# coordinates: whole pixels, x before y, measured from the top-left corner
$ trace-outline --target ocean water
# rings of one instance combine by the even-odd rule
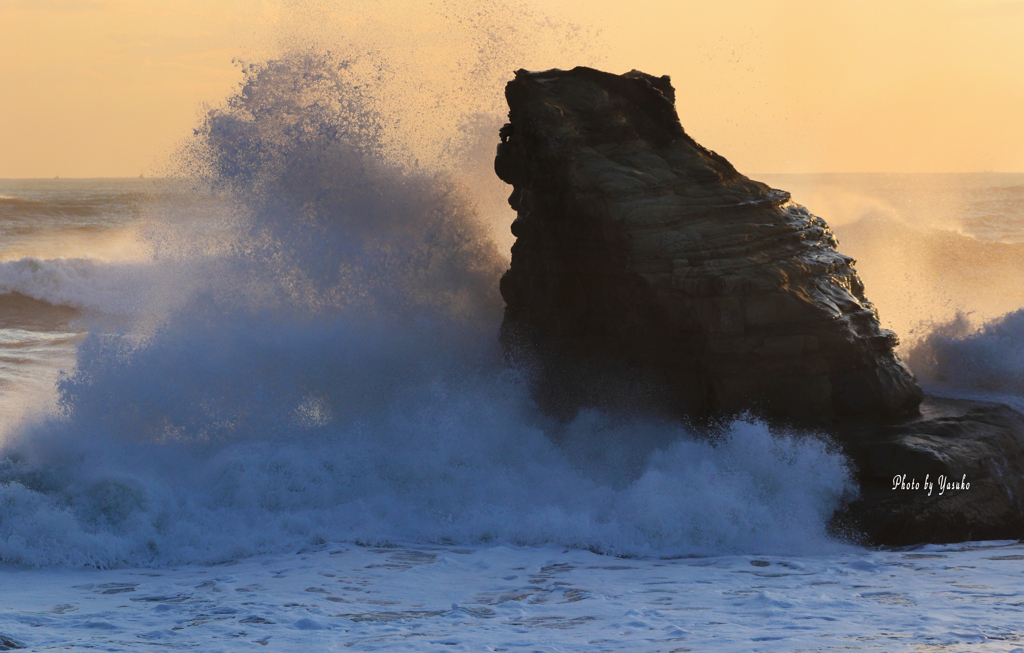
[[[825,438],[777,431],[751,417],[726,425],[711,439],[681,425],[590,410],[560,424],[538,412],[525,389],[530,370],[508,368],[496,341],[502,306],[496,282],[507,265],[508,212],[495,211],[494,193],[459,178],[458,167],[429,166],[395,156],[373,104],[345,75],[319,75],[325,60],[296,56],[247,68],[243,92],[206,117],[172,179],[0,180],[0,583],[0,635],[32,648],[259,650],[308,648],[374,650],[835,650],[1012,650],[1024,636],[1019,620],[1024,556],[1016,542],[999,542],[893,551],[868,550],[828,537],[826,521],[856,491],[845,460]],[[1024,402],[1024,175],[978,175],[752,175],[787,191],[833,225],[845,253],[852,255],[882,318],[903,336],[902,353],[930,392]]]

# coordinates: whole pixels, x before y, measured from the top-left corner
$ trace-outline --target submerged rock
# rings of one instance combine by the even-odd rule
[[[914,415],[923,395],[913,375],[894,353],[897,335],[882,328],[850,258],[837,252],[837,241],[825,222],[790,200],[789,194],[743,176],[723,157],[702,147],[684,132],[674,108],[674,90],[668,80],[637,72],[615,75],[587,68],[518,73],[506,88],[510,121],[502,130],[494,169],[513,189],[509,202],[516,211],[511,267],[500,282],[506,305],[502,337],[510,353],[533,357],[538,370],[536,396],[550,413],[568,415],[587,405],[653,408],[678,415],[703,417],[752,409],[804,422],[828,422],[841,415]]]

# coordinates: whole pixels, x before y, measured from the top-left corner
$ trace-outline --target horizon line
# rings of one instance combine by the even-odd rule
[[[743,175],[749,177],[761,175],[935,175],[1024,174],[1024,170],[986,170],[980,171],[897,172],[885,171],[848,171],[838,172],[834,171],[796,172],[789,171],[773,172],[762,171]],[[53,176],[26,176],[0,177],[0,181],[16,181],[93,180],[160,180],[175,179],[175,177],[165,176],[85,176],[81,177],[57,175]]]

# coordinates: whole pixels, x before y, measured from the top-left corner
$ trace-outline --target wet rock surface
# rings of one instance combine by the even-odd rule
[[[536,395],[551,413],[567,415],[586,405],[657,408],[679,415],[699,417],[751,409],[804,421],[827,422],[841,415],[913,415],[923,395],[914,377],[893,351],[897,335],[882,328],[850,258],[838,253],[836,239],[824,221],[790,200],[789,194],[743,176],[724,158],[702,147],[684,132],[674,109],[674,90],[668,80],[637,72],[615,75],[585,68],[519,73],[506,87],[510,121],[502,130],[494,169],[513,189],[509,202],[519,215],[511,227],[517,238],[500,290],[507,304],[502,333],[508,349],[533,358],[540,371]]]
[[[1002,404],[927,396],[921,407],[921,416],[902,420],[853,422],[831,430],[856,468],[861,496],[834,517],[834,526],[864,535],[868,544],[907,545],[925,542],[950,542],[1024,538],[1024,416]]]
[[[500,283],[506,307],[501,337],[510,356],[528,360],[536,371],[534,395],[548,413],[568,417],[584,406],[649,411],[700,421],[748,410],[832,435],[853,462],[861,496],[835,515],[833,527],[866,543],[890,545],[1024,537],[1024,416],[1003,405],[924,397],[915,377],[894,352],[898,336],[883,328],[850,259],[837,251],[838,242],[825,222],[791,200],[789,194],[743,176],[723,157],[702,147],[684,132],[674,108],[675,94],[669,79],[636,72],[618,75],[578,67],[569,71],[519,72],[506,88],[510,122],[501,130],[494,171],[514,188],[508,201],[517,212],[511,265]]]

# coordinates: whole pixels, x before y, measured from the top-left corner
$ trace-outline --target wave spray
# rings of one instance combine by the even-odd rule
[[[521,370],[506,367],[496,340],[502,307],[496,284],[507,263],[478,216],[470,192],[449,174],[396,154],[379,103],[381,92],[356,73],[359,62],[324,53],[298,52],[244,68],[244,84],[224,106],[209,113],[186,157],[194,175],[231,205],[238,218],[229,240],[193,259],[184,294],[152,328],[94,327],[79,348],[77,368],[59,382],[61,413],[25,426],[7,442],[0,468],[0,560],[27,565],[151,565],[220,560],[341,540],[368,543],[411,542],[572,546],[623,555],[678,555],[749,551],[811,551],[832,547],[824,525],[851,485],[844,459],[819,439],[773,435],[763,423],[742,420],[724,427],[717,438],[698,438],[681,425],[586,410],[567,423],[554,422],[535,409]],[[169,257],[168,269],[181,274],[183,258]]]

